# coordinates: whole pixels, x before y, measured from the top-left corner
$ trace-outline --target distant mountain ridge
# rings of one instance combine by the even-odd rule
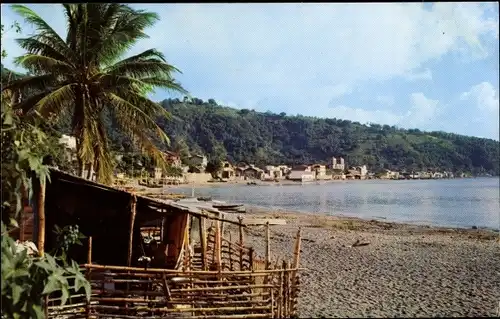
[[[393,126],[372,124],[366,125],[346,120],[300,116],[288,116],[284,113],[276,114],[269,112],[264,113],[244,109],[240,110],[216,105],[215,100],[203,101],[197,98],[184,102],[177,99],[166,99],[160,103],[173,115],[171,120],[160,119],[158,123],[172,139],[172,148],[181,151],[203,152],[214,158],[227,158],[233,161],[247,161],[258,165],[277,164],[330,163],[332,156],[343,156],[349,165],[359,165],[366,164],[370,169],[376,171],[385,168],[396,170],[435,170],[461,172],[470,172],[477,175],[484,174],[498,175],[500,170],[500,143],[494,140],[460,135],[442,132],[423,132],[417,129],[400,129]]]

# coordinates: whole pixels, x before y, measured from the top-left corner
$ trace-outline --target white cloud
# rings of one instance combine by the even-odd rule
[[[424,127],[434,121],[439,114],[439,102],[436,100],[429,99],[422,93],[411,93],[411,104],[412,106],[406,115],[404,119],[407,123],[406,127],[420,127],[420,126]]]
[[[408,81],[427,80],[432,80],[432,73],[430,69],[424,69],[426,70],[414,72],[411,71],[404,75],[404,76]]]
[[[355,108],[342,105],[338,106],[334,106],[329,109],[328,116],[330,117],[343,118],[348,119],[362,123],[372,123],[392,125],[397,125],[401,127],[410,128],[420,127],[425,128],[425,127],[429,128],[434,125],[433,120],[441,114],[439,106],[439,101],[427,98],[423,93],[412,93],[410,96],[410,102],[409,111],[400,113],[389,110],[379,109],[371,111],[360,108]]]
[[[466,103],[473,103],[473,109],[468,104],[463,105],[464,111],[475,124],[473,129],[477,133],[474,135],[492,138],[498,140],[500,132],[499,129],[500,116],[499,111],[499,97],[498,86],[496,89],[490,82],[483,82],[471,87],[468,91],[464,92],[460,95],[460,99]]]
[[[474,86],[468,91],[461,94],[460,99],[462,100],[466,100],[475,102],[476,106],[479,111],[488,113],[489,114],[498,114],[499,110],[499,98],[498,91],[491,83],[487,82],[483,82]]]
[[[284,87],[295,90],[320,77],[323,85],[348,84],[369,79],[383,80],[395,76],[403,76],[417,69],[425,62],[457,49],[483,50],[478,36],[491,32],[497,32],[498,22],[482,19],[484,8],[474,3],[435,3],[429,11],[420,3],[349,4],[221,4],[135,5],[160,13],[161,20],[150,33],[151,38],[140,42],[135,51],[152,47],[160,48],[166,52],[168,57],[177,57],[188,54],[197,58],[203,65],[217,68],[225,77],[217,80],[223,86],[236,80],[240,85],[264,93],[280,91]],[[65,31],[62,13],[52,5],[35,5],[36,11],[53,24],[59,32]],[[214,64],[216,60],[224,63]]]

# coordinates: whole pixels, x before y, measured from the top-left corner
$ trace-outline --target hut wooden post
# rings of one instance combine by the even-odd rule
[[[201,216],[199,216],[199,225],[200,239],[202,258],[202,264],[203,270],[206,270],[207,268],[206,252],[207,248],[205,222],[205,218]]]
[[[269,222],[267,221],[265,226],[266,228],[266,242],[265,259],[266,257],[265,264],[266,270],[269,269],[270,265],[270,229]]]
[[[299,267],[300,258],[301,244],[301,228],[299,227],[297,234],[295,246],[293,266],[291,267],[295,270],[291,274],[291,287],[290,314],[293,315],[295,314],[298,294],[297,293],[297,288],[299,281],[299,275],[297,270]]]
[[[253,272],[254,270],[254,250],[252,246],[249,250],[249,262],[250,268],[249,270]],[[252,277],[251,282],[253,285],[255,282],[255,277]]]
[[[215,249],[216,261],[218,270],[221,270],[221,240],[220,221],[218,220],[214,223],[216,224],[215,241]]]
[[[278,304],[278,318],[283,318],[283,312],[284,298],[283,300],[284,292],[284,271],[281,271],[279,274],[279,285]]]
[[[163,217],[161,221],[160,230],[160,240],[163,244],[165,240],[164,237],[165,221],[165,217]],[[164,212],[166,211],[162,209],[162,212]]]
[[[44,255],[45,235],[45,205],[46,189],[46,185],[44,181],[40,181],[40,187],[38,199],[38,205],[37,209],[38,217],[38,229],[37,248],[41,257],[45,256]]]
[[[88,251],[87,262],[88,264],[92,264],[92,236],[89,236],[88,241]]]
[[[274,292],[274,287],[270,289],[270,294],[271,310],[271,318],[275,318],[275,309]]]
[[[230,271],[233,271],[233,260],[232,249],[233,249],[231,244],[232,242],[232,237],[230,232],[229,235],[229,243],[228,247],[229,261]]]
[[[136,213],[137,198],[134,194],[131,202],[130,229],[129,236],[128,251],[128,255],[127,264],[129,268],[131,265],[132,260],[133,240],[134,229]]]
[[[243,231],[243,227],[242,222],[243,218],[240,216],[238,216],[239,226],[239,243],[240,247],[239,250],[240,266],[240,270],[243,270],[243,250],[244,240],[243,235],[244,237]]]
[[[301,241],[301,229],[299,226],[299,231],[298,229],[296,240],[294,254],[293,269],[297,269],[299,266],[300,259]]]
[[[185,240],[184,238],[185,244],[185,259],[186,269],[189,270],[191,269],[191,259],[190,240],[190,231],[191,217],[192,216],[188,215],[188,220],[187,225],[185,229]]]
[[[284,259],[283,264],[284,277],[283,288],[283,309],[283,318],[289,318],[289,273],[288,264]]]
[[[224,223],[225,222],[221,221],[221,235],[223,238],[224,234]],[[223,218],[225,217],[223,213],[219,213],[219,216],[217,216],[221,219],[225,219]]]
[[[49,302],[48,295],[46,295],[42,298],[44,298],[44,312],[45,318],[48,318],[49,314],[48,310],[49,306]]]

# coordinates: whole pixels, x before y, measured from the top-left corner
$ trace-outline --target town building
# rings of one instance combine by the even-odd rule
[[[340,157],[339,158],[333,157],[332,160],[332,164],[331,168],[334,170],[339,170],[344,171],[346,167],[345,168],[345,163],[344,158]]]

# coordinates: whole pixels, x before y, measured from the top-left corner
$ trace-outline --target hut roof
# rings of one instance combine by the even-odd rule
[[[211,219],[222,220],[226,222],[240,224],[232,220],[221,218],[217,215],[224,212],[210,206],[203,202],[185,201],[180,203],[175,200],[171,200],[152,198],[138,194],[112,186],[106,185],[82,178],[59,170],[55,168],[50,168],[50,177],[51,181],[57,181],[65,183],[76,184],[88,188],[98,190],[103,192],[107,192],[111,195],[117,195],[123,198],[123,200],[130,200],[134,195],[137,199],[137,205],[146,206],[156,210],[169,209],[174,209],[180,213],[186,213],[197,216],[202,216]]]
[[[177,246],[182,240],[189,215],[218,220],[230,223],[241,224],[237,221],[221,218],[220,211],[202,202],[187,202],[183,203],[172,200],[155,199],[91,181],[51,168],[50,173],[50,181],[46,186],[45,199],[43,206],[38,200],[39,196],[34,196],[35,202],[35,217],[40,206],[45,208],[45,223],[43,227],[45,234],[45,250],[50,251],[56,248],[58,239],[51,230],[57,225],[61,227],[68,225],[78,225],[82,233],[88,237],[93,236],[93,256],[99,263],[108,264],[123,265],[127,263],[128,253],[127,244],[132,236],[134,256],[138,254],[137,247],[141,245],[140,228],[156,220],[166,219],[170,234]],[[84,260],[86,253],[84,247],[74,246],[71,258],[80,262]],[[35,238],[38,238],[39,227],[34,224],[36,232]]]

